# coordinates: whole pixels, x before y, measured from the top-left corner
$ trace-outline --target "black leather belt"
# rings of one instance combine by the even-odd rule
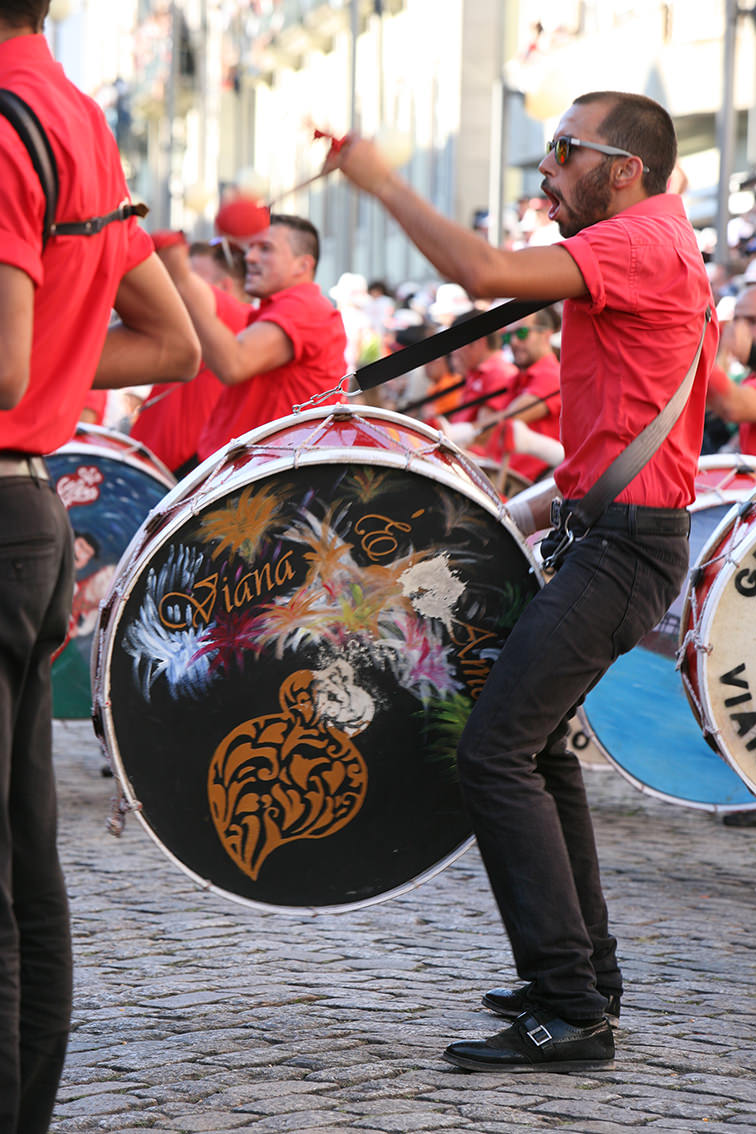
[[[49,475],[46,465],[42,457],[30,454],[0,452],[0,477],[10,477],[27,476],[37,479],[49,480]]]
[[[682,536],[688,535],[690,530],[690,515],[687,509],[677,509],[655,508],[631,504],[612,503],[594,525],[594,529],[608,529],[624,531],[631,535],[659,535]],[[578,501],[567,500],[559,502],[558,517],[555,526],[561,526],[571,513],[571,506],[577,505]],[[570,529],[578,536],[583,529],[575,516],[570,520]]]

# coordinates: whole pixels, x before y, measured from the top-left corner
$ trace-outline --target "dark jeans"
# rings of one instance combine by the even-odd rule
[[[73,590],[72,537],[65,509],[47,482],[23,476],[0,478],[0,1129],[6,1134],[44,1134],[48,1129],[66,1049],[71,1006],[71,952],[67,898],[56,847],[56,803],[52,756],[51,652],[64,640]]]
[[[622,983],[600,881],[597,853],[579,762],[565,747],[566,721],[613,661],[631,648],[658,622],[681,589],[689,562],[686,536],[630,536],[598,527],[571,548],[560,570],[532,600],[512,631],[475,705],[459,744],[459,767],[462,789],[494,894],[506,928],[520,978],[535,983],[535,996],[558,1015],[576,1020],[598,1018],[606,1005],[605,992],[621,992]]]

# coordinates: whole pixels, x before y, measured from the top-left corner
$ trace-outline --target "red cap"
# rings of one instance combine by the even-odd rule
[[[263,205],[255,198],[243,196],[238,196],[223,204],[219,210],[215,220],[215,228],[220,235],[239,238],[252,236],[266,229],[270,223],[270,212],[267,206]]]

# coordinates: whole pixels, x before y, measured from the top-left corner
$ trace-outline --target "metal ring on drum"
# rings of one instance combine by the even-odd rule
[[[409,890],[453,861],[472,843],[455,769],[460,730],[509,630],[542,581],[533,557],[484,475],[436,430],[395,412],[341,404],[295,414],[251,432],[208,459],[170,492],[127,547],[102,612],[93,664],[96,728],[124,795],[113,826],[131,809],[167,857],[198,884],[243,905],[291,912],[352,910]]]
[[[743,779],[704,739],[691,711],[676,665],[679,632],[686,588],[684,587],[660,622],[632,651],[619,657],[587,697],[574,722],[573,734],[580,740],[574,749],[580,756],[584,748],[603,754],[612,766],[639,790],[661,800],[688,807],[718,812],[755,809],[756,801]],[[694,563],[733,504],[748,498],[756,485],[756,459],[736,454],[718,454],[700,459],[696,501],[691,506],[690,563]]]
[[[67,510],[74,535],[75,590],[66,640],[54,656],[52,670],[53,714],[56,718],[89,719],[92,709],[90,663],[93,633],[97,622],[100,602],[107,593],[118,563],[127,545],[150,511],[176,483],[176,478],[145,446],[116,430],[80,423],[70,441],[45,458],[52,484]]]
[[[755,491],[750,498],[731,508],[698,556],[686,592],[681,625],[679,660],[684,687],[695,719],[707,740],[752,791],[752,804],[756,805],[756,643],[756,497]]]

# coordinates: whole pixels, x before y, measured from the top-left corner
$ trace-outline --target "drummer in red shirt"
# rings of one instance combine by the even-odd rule
[[[561,318],[555,307],[548,307],[521,320],[509,327],[502,337],[504,344],[509,346],[516,369],[516,375],[502,414],[482,413],[480,421],[492,421],[489,427],[484,426],[478,434],[472,449],[501,464],[531,482],[553,469],[563,457],[563,449],[559,443],[561,402],[559,361],[552,344],[553,336],[560,330]]]
[[[306,403],[311,396],[333,389],[344,375],[345,332],[341,316],[313,281],[319,258],[319,240],[316,228],[305,218],[272,213],[268,226],[246,238],[247,294],[260,299],[259,307],[249,310],[246,327],[236,336],[216,315],[210,286],[190,271],[187,250],[177,245],[161,250],[162,257],[188,309],[201,343],[204,361],[226,387],[198,440],[198,458],[204,459],[232,439],[274,419],[289,415],[294,405]]]
[[[563,114],[539,167],[550,220],[559,226],[562,242],[512,251],[492,246],[442,215],[415,193],[372,143],[353,136],[325,163],[379,200],[440,274],[463,285],[471,296],[510,296],[546,303],[564,300],[561,346],[561,440],[566,454],[554,477],[561,499],[552,545],[564,548],[552,579],[530,600],[506,640],[461,734],[457,763],[462,790],[523,987],[486,992],[483,1003],[512,1024],[486,1040],[455,1041],[443,1054],[454,1065],[473,1072],[598,1071],[615,1066],[612,1025],[619,1019],[622,977],[601,885],[597,852],[579,761],[566,747],[567,721],[619,654],[626,653],[658,622],[678,594],[687,574],[689,518],[702,439],[707,382],[718,342],[713,299],[698,245],[678,194],[665,191],[678,155],[673,122],[663,106],[641,95],[604,91],[580,96]],[[694,382],[686,405],[662,445],[588,529],[575,510],[602,472],[667,405],[694,363]],[[506,507],[526,532],[545,526],[548,509],[516,496]]]

